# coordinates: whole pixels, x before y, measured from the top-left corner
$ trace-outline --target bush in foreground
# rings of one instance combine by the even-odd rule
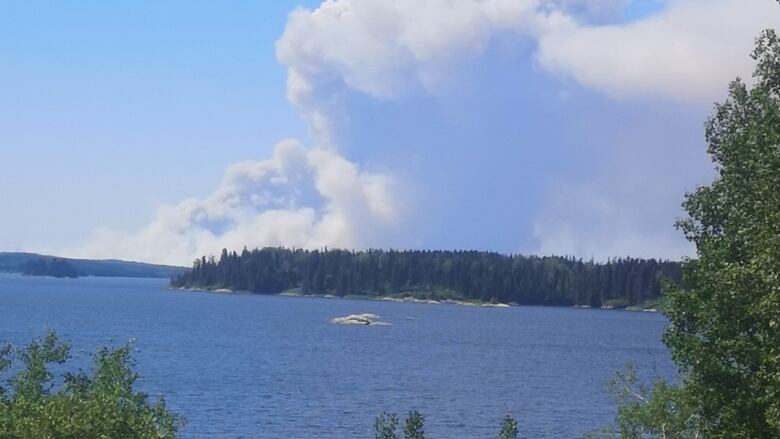
[[[506,415],[503,419],[501,429],[499,435],[499,439],[516,439],[518,435],[517,423],[515,419],[510,415]]]
[[[780,37],[775,30],[766,30],[758,37],[753,55],[757,63],[752,88],[739,80],[732,82],[727,100],[717,105],[706,126],[708,151],[716,166],[717,176],[712,183],[688,194],[683,205],[688,215],[677,225],[696,247],[697,257],[683,263],[683,287],[666,287],[668,326],[663,338],[681,372],[680,385],[671,386],[659,381],[647,389],[637,385],[633,369],[618,375],[615,395],[620,405],[615,426],[606,433],[626,439],[664,438],[755,439],[777,439],[780,435],[780,249],[780,62]]]
[[[80,370],[57,377],[49,370],[52,365],[63,365],[70,357],[70,346],[59,339],[54,332],[49,332],[45,337],[35,340],[21,350],[8,345],[0,347],[0,373],[5,379],[0,384],[0,439],[50,438],[70,439],[174,439],[184,420],[169,411],[162,399],[150,404],[147,395],[132,390],[138,376],[132,369],[131,346],[101,349],[93,355],[93,370],[91,374]]]
[[[396,432],[399,423],[399,419],[397,415],[385,412],[376,418],[375,425],[375,439],[400,439]],[[425,439],[424,426],[424,418],[418,411],[410,411],[406,419],[404,425],[404,439]],[[517,439],[518,435],[517,424],[516,420],[510,415],[506,415],[502,420],[501,428],[498,437],[500,439]]]

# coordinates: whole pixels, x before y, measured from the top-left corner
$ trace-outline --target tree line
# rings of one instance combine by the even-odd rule
[[[68,260],[60,258],[40,258],[27,262],[22,267],[22,274],[30,276],[48,276],[60,278],[77,278],[79,275],[77,269]]]
[[[478,251],[381,250],[352,251],[335,249],[311,250],[276,248],[245,250],[240,253],[223,250],[219,259],[203,257],[194,261],[192,269],[173,278],[171,284],[176,287],[215,289],[220,288],[272,294],[294,289],[304,294],[332,295],[409,296],[426,299],[460,299],[536,305],[581,305],[599,307],[603,305],[626,306],[657,300],[660,296],[662,279],[679,282],[681,275],[679,262],[650,259],[620,258],[601,263],[568,257],[547,257],[512,255]]]

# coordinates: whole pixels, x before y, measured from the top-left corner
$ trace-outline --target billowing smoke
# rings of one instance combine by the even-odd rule
[[[492,40],[506,34],[522,39],[529,38],[537,43],[536,58],[542,67],[554,73],[572,77],[584,86],[593,87],[614,95],[679,97],[710,101],[734,75],[750,75],[749,52],[757,30],[775,25],[780,17],[777,6],[768,1],[722,0],[675,0],[660,14],[629,23],[600,25],[589,24],[589,19],[616,15],[628,5],[626,0],[433,0],[423,2],[412,0],[325,0],[317,10],[298,9],[291,13],[283,36],[277,43],[277,57],[288,69],[287,97],[311,120],[312,129],[324,139],[331,139],[334,121],[328,114],[345,112],[339,106],[339,97],[346,88],[379,99],[398,99],[411,93],[430,93],[457,77],[458,67],[469,60],[481,56]]]
[[[187,199],[175,205],[161,207],[155,219],[136,234],[99,229],[89,244],[75,253],[91,257],[114,257],[173,264],[185,264],[202,255],[217,254],[220,248],[237,249],[260,246],[283,246],[303,248],[340,247],[361,247],[371,244],[381,231],[397,222],[397,205],[390,192],[391,180],[386,176],[364,171],[334,152],[321,149],[305,149],[297,140],[285,140],[276,145],[272,157],[265,160],[236,163],[228,169],[220,186],[210,195],[202,199]]]
[[[335,126],[342,122],[331,115],[342,114],[341,96],[347,88],[377,99],[396,100],[415,93],[431,93],[451,80],[459,65],[469,59],[480,55],[493,37],[504,32],[524,34],[535,28],[540,16],[537,0],[476,0],[460,1],[438,0],[419,1],[413,0],[326,0],[315,10],[299,9],[291,13],[283,36],[277,43],[277,57],[288,68],[287,97],[310,121],[313,136],[324,144],[333,143]]]
[[[278,58],[288,69],[287,97],[310,120],[313,134],[324,146],[335,142],[337,128],[346,123],[350,112],[343,105],[347,94],[354,93],[396,103],[414,95],[436,96],[444,89],[459,87],[461,67],[485,55],[495,40],[514,41],[519,52],[525,43],[533,46],[527,60],[551,74],[629,103],[649,101],[663,112],[667,106],[691,106],[700,111],[723,94],[727,83],[736,76],[749,77],[751,70],[750,50],[754,36],[763,28],[780,23],[780,11],[773,2],[733,0],[670,0],[663,11],[635,21],[620,20],[629,0],[434,0],[423,2],[411,0],[326,0],[315,10],[299,9],[291,14],[283,37],[277,43]],[[537,212],[532,228],[535,244],[521,246],[521,250],[589,256],[634,255],[677,257],[691,251],[671,226],[680,213],[679,206],[683,193],[708,177],[701,143],[652,135],[652,126],[637,130],[606,126],[607,130],[621,131],[625,139],[610,145],[599,145],[601,151],[623,150],[600,159],[616,166],[597,170],[591,180],[572,180],[563,174],[545,193],[548,199]],[[660,162],[649,177],[649,163],[623,158],[627,156],[645,156],[648,149],[675,162],[673,167]],[[646,140],[651,137],[663,143],[654,144]],[[647,177],[636,183],[638,174]],[[628,186],[637,191],[626,194]],[[562,90],[550,90],[551,96]]]
[[[729,79],[750,76],[749,52],[754,36],[764,27],[780,24],[780,7],[768,0],[669,0],[664,11],[628,23],[621,18],[629,0],[325,0],[318,8],[293,10],[276,48],[279,62],[287,68],[287,97],[308,122],[315,148],[307,149],[294,140],[278,144],[271,159],[234,164],[213,195],[161,208],[156,219],[135,234],[101,230],[79,254],[184,264],[201,255],[262,245],[363,247],[372,245],[486,247],[493,249],[604,256],[623,254],[677,257],[688,250],[672,227],[683,192],[708,176],[701,141],[691,142],[690,129],[653,124],[654,115],[693,107],[693,121],[704,119],[705,107],[722,95]],[[372,119],[373,140],[352,143],[382,150],[381,158],[393,157],[386,137],[397,134],[398,159],[390,162],[430,203],[411,209],[398,194],[392,176],[365,171],[343,156],[342,140],[351,136],[350,118],[363,117],[352,108],[355,95],[378,107],[392,107],[394,117]],[[522,96],[527,101],[507,102],[516,90],[531,86],[512,76],[514,71],[469,76],[470,66],[479,65],[487,69],[518,67],[511,62],[491,63],[491,56],[515,52],[541,88]],[[407,110],[419,112],[420,96],[431,102],[442,101],[455,115],[459,108],[469,110],[462,123],[401,122]],[[556,151],[556,166],[542,179],[530,169],[539,159],[544,129],[562,151]],[[552,129],[534,113],[560,115],[568,107],[571,120],[558,120]],[[502,227],[502,249],[478,239]],[[652,123],[631,127],[618,119],[632,115]],[[511,216],[517,230],[509,230],[499,220],[494,227],[485,222]],[[550,96],[542,109],[528,107],[544,92]],[[582,133],[577,145],[560,136],[566,131]],[[579,156],[590,170],[572,174]],[[544,200],[535,203],[528,189],[544,194]],[[511,156],[522,170],[513,172],[506,156]],[[471,136],[476,140],[472,146],[455,146]],[[382,239],[388,232],[401,239],[393,242]],[[436,149],[436,153],[416,154],[424,147]],[[700,139],[699,125],[687,123]],[[469,206],[458,199],[472,193]],[[517,126],[528,127],[516,139]],[[446,240],[429,239],[436,234]]]

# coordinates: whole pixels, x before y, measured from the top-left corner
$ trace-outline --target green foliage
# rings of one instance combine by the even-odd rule
[[[11,367],[12,363],[11,354],[12,356],[12,346],[9,344],[0,346],[0,374],[2,374]],[[5,396],[6,392],[5,388],[4,388],[0,382],[0,401]]]
[[[683,205],[689,215],[677,225],[697,247],[697,258],[683,263],[683,287],[671,285],[667,288],[666,312],[671,322],[663,338],[682,373],[681,384],[674,388],[658,381],[651,389],[636,388],[636,378],[632,368],[617,377],[616,395],[620,406],[617,425],[623,438],[664,438],[767,439],[780,437],[780,264],[780,85],[780,42],[774,30],[766,30],[758,38],[753,56],[757,63],[754,86],[750,89],[739,79],[730,84],[728,99],[717,106],[706,126],[706,141],[718,174],[714,182],[688,195]]]
[[[396,432],[399,422],[397,415],[385,412],[376,418],[375,423],[375,439],[398,439]],[[405,421],[404,432],[404,439],[425,439],[424,426],[424,417],[419,411],[410,411]],[[510,415],[506,415],[502,420],[501,429],[499,435],[499,439],[516,439],[518,434],[517,423],[515,419]]]
[[[24,369],[10,380],[13,393],[17,399],[24,399],[35,401],[42,399],[48,390],[53,376],[47,366],[52,363],[61,364],[65,362],[69,355],[69,346],[61,342],[53,332],[49,332],[43,340],[35,340],[24,349],[17,352],[17,356],[24,365]]]
[[[375,439],[398,439],[396,431],[399,421],[397,415],[385,412],[376,418],[375,425]]]
[[[133,391],[133,386],[138,377],[131,369],[131,346],[100,350],[94,355],[92,375],[82,371],[66,374],[57,380],[48,367],[65,363],[69,357],[70,347],[58,339],[55,333],[50,332],[43,339],[35,340],[22,350],[6,346],[0,349],[0,374],[14,370],[14,359],[21,362],[19,370],[7,380],[11,389],[0,388],[0,438],[9,439],[46,438],[67,439],[173,439],[184,420],[167,410],[163,399],[151,404],[146,395]],[[62,382],[55,390],[54,382]]]
[[[637,380],[635,363],[631,362],[627,365],[625,370],[617,373],[610,384],[610,392],[619,408],[616,418],[616,426],[612,426],[586,436],[590,438],[612,438],[633,439],[657,438],[694,439],[700,437],[697,428],[698,418],[686,393],[680,388],[669,385],[661,380],[656,380],[650,387],[641,383]]]
[[[517,425],[517,421],[510,415],[506,415],[502,420],[501,429],[499,435],[499,439],[517,439],[518,433]]]
[[[385,412],[376,418],[375,425],[375,439],[398,439],[396,432],[399,422],[397,415]],[[410,411],[405,421],[404,430],[404,439],[425,439],[424,428],[424,417],[417,411]]]
[[[780,277],[780,115],[780,45],[774,31],[765,31],[759,38],[753,55],[757,62],[755,86],[751,89],[738,80],[731,83],[729,98],[718,106],[706,126],[708,151],[716,165],[718,177],[711,185],[700,188],[688,196],[684,204],[689,217],[679,222],[679,226],[688,238],[696,244],[698,257],[684,264],[684,275],[688,288],[670,288],[668,313],[671,323],[665,335],[665,341],[685,376],[684,389],[696,404],[702,434],[708,438],[753,439],[780,437]]]
[[[425,436],[424,431],[424,417],[417,411],[410,411],[405,421],[404,434],[404,439],[424,439]]]
[[[202,258],[195,261],[192,270],[173,279],[172,286],[192,288],[225,288],[263,293],[278,293],[292,290],[307,294],[330,294],[338,296],[410,296],[420,299],[444,300],[449,299],[528,304],[600,306],[614,301],[622,306],[635,305],[658,298],[661,290],[659,278],[667,277],[678,282],[681,276],[679,264],[674,262],[626,258],[597,263],[562,257],[538,257],[471,251],[411,251],[377,250],[359,251],[331,250],[317,251],[265,248],[260,250],[244,251],[240,254],[223,250],[220,259]]]

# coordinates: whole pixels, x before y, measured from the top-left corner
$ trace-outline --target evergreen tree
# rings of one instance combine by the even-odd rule
[[[602,264],[564,257],[539,257],[468,251],[404,251],[372,249],[360,252],[332,249],[308,251],[277,248],[245,250],[240,254],[223,250],[219,260],[204,257],[195,261],[192,270],[173,279],[172,286],[206,288],[226,288],[263,293],[277,293],[294,288],[305,294],[412,296],[427,299],[461,299],[528,304],[600,306],[606,302],[612,305],[636,305],[648,300],[657,301],[660,295],[660,279],[680,280],[680,268],[677,262],[635,259],[614,259]]]

